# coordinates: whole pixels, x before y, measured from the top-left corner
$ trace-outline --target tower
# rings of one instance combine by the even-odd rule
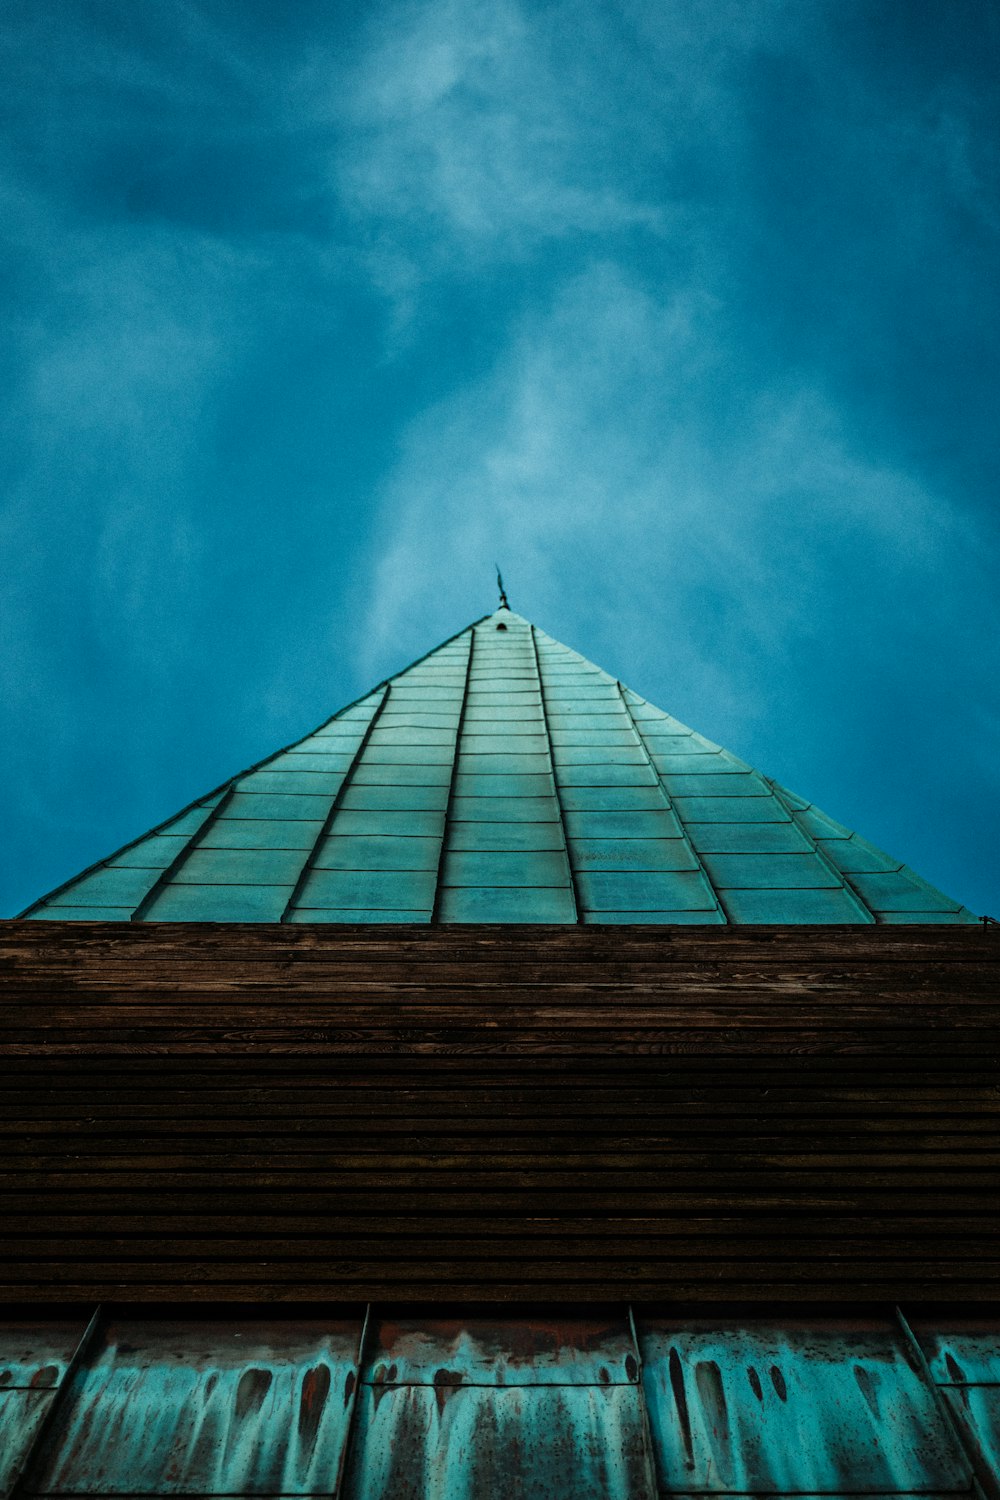
[[[969,912],[867,841],[643,699],[503,605],[320,726],[37,902],[5,929],[7,1096],[16,1131],[7,1185],[8,1380],[0,1390],[9,1482],[29,1494],[526,1495],[957,1493],[996,1484],[992,1392],[1000,1382],[996,1289],[996,938]]]

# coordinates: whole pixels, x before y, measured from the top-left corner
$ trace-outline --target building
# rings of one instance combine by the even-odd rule
[[[0,1336],[0,1478],[17,1495],[548,1496],[1000,1494],[1000,1357],[996,932],[917,875],[501,607],[321,726],[36,903],[5,929],[5,1324]]]

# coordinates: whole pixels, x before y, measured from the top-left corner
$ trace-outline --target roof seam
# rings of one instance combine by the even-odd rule
[[[444,811],[430,920],[431,925],[440,925],[440,913],[442,898],[442,882],[456,791],[456,785],[461,748],[461,743],[471,683],[472,665],[476,639],[476,624],[469,631],[469,643],[462,697],[456,726],[454,747],[448,795]]]
[[[869,917],[873,925],[880,925],[879,916],[869,905],[849,875],[837,867],[824,850],[820,848],[819,841],[800,820],[798,814],[799,810],[795,808],[784,788],[771,778],[761,776],[779,803],[788,813],[794,824],[810,842],[815,852],[816,856],[842,886],[846,887],[863,912]],[[814,806],[811,802],[803,811],[809,811]]]
[[[659,1495],[660,1489],[656,1469],[655,1450],[650,1412],[650,1402],[643,1394],[639,1402],[640,1418],[643,1441],[645,1480],[647,1493],[652,1496]],[[632,1354],[636,1370],[636,1385],[640,1393],[644,1392],[643,1373],[644,1360],[632,1303],[630,1300],[627,1304],[627,1315]]]
[[[390,698],[392,685],[390,681],[384,685],[381,699],[374,710],[355,750],[350,763],[332,800],[326,816],[308,853],[279,919],[283,923],[287,923],[291,915],[296,909],[298,900],[313,869],[321,846],[330,830],[345,793],[352,780],[372,734],[385,706]]]
[[[841,842],[853,843],[859,846],[865,845],[889,861],[891,868],[887,873],[898,873],[908,868],[902,860],[893,862],[895,857],[887,854],[862,836],[855,831],[851,831],[848,839]],[[814,804],[810,804],[808,810],[822,811],[814,808]],[[915,872],[910,872],[916,880],[921,878]],[[828,842],[817,838],[817,844]]]
[[[107,855],[91,864],[39,897],[17,914],[14,920],[19,920],[44,907],[58,896],[102,869],[109,868],[124,854],[151,838],[160,834],[189,813],[195,811],[214,796],[223,797],[233,782],[225,782],[210,792],[196,798],[181,809]]]
[[[52,1392],[51,1398],[25,1452],[14,1466],[13,1483],[6,1493],[13,1500],[27,1494],[37,1478],[49,1438],[57,1430],[57,1425],[67,1414],[66,1409],[74,1392],[77,1374],[87,1358],[107,1320],[104,1302],[98,1301],[55,1387],[48,1387]]]
[[[230,804],[235,793],[237,782],[234,778],[207,816],[188,838],[172,860],[159,874],[145,895],[135,906],[129,918],[130,922],[140,922],[163,890],[167,888],[190,854],[198,845],[202,836],[217,821],[223,809]]]
[[[359,1422],[358,1415],[362,1383],[359,1377],[365,1368],[370,1342],[374,1331],[373,1304],[367,1300],[355,1351],[355,1364],[356,1378],[350,1396],[347,1423],[333,1487],[334,1498],[343,1495],[343,1480],[358,1440],[357,1435]]]
[[[530,634],[536,671],[549,764],[564,844],[564,849],[570,880],[570,888],[573,899],[577,925],[583,924],[583,910],[580,897],[577,873],[571,851],[570,841],[559,783],[555,768],[545,688],[540,665],[535,626],[530,624]]]
[[[656,785],[668,808],[675,818],[686,848],[694,860],[715,900],[716,906],[726,923],[731,925],[732,919],[719,891],[716,887],[698,852],[694,847],[683,821],[674,810],[671,798],[664,784],[658,768],[653,761],[643,736],[626,697],[626,693],[620,680],[616,680],[615,684],[621,701],[639,745],[649,768],[655,777]]]

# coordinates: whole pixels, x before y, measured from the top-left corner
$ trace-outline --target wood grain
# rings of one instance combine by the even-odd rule
[[[996,929],[932,927],[816,928],[413,928],[15,922],[0,925],[4,1244],[0,1297],[17,1302],[107,1299],[215,1302],[231,1300],[744,1301],[986,1300],[1000,1291],[1000,943]]]

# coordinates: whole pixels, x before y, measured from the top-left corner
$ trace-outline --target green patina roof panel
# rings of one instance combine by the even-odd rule
[[[640,1321],[643,1380],[662,1493],[675,1495],[876,1494],[960,1491],[966,1473],[938,1397],[901,1333],[880,1319],[795,1318],[771,1324],[762,1319],[749,1325],[720,1318],[682,1321],[653,1317]]]
[[[975,917],[890,856],[642,698],[511,611],[500,610],[467,629],[309,734],[31,906],[24,915],[34,919],[151,921],[617,923],[948,923],[976,921]]]
[[[661,1497],[869,1497],[873,1500],[996,1495],[1000,1463],[997,1319],[944,1313],[912,1319],[858,1313],[730,1316],[652,1308],[427,1309],[374,1306],[365,1317],[358,1308],[223,1318],[127,1310],[74,1326],[41,1317],[0,1322],[0,1481],[3,1494],[86,1497],[339,1497],[343,1500],[651,1500]]]

